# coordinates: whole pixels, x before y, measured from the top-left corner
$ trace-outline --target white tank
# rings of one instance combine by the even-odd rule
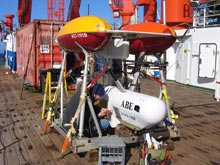
[[[127,90],[123,93],[124,92],[119,91],[117,87],[109,86],[105,87],[106,93],[108,97],[108,105],[109,111],[110,109],[112,113],[110,121],[111,126],[114,127],[118,124],[121,123],[132,129],[137,130],[141,130],[145,128],[149,128],[156,125],[162,121],[166,116],[166,108],[165,103],[161,100],[159,98],[140,93],[135,92],[133,91]]]

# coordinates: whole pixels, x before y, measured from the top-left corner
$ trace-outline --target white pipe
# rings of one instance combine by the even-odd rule
[[[205,27],[206,23],[206,7],[204,7],[204,12],[203,23],[203,27]]]
[[[53,23],[51,23],[51,28],[50,26],[51,30],[51,51],[50,49],[51,53],[51,66],[53,69]]]
[[[217,60],[216,65],[217,63],[216,68],[217,68],[216,72],[216,76],[215,80],[216,84],[215,89],[215,97],[218,102],[219,102],[220,96],[220,64],[219,66],[220,62],[220,56],[219,52],[216,52],[217,58]]]
[[[80,45],[77,43],[76,43],[82,50],[85,55],[85,63],[83,77],[83,82],[81,92],[81,98],[80,98],[81,100],[85,98],[82,97],[86,97],[87,80],[88,71],[89,59],[91,55]],[[83,135],[84,120],[85,112],[85,101],[82,103],[80,115],[79,131],[79,137],[81,138]]]
[[[63,91],[64,93],[63,87],[63,83],[64,85],[63,81],[61,81],[61,85],[60,90],[61,88],[60,99],[60,123],[63,123]]]
[[[64,68],[67,54],[67,53],[65,50],[62,61],[61,70],[59,78],[58,84],[61,84],[62,79],[63,81]]]
[[[163,24],[166,24],[166,0],[163,0]]]
[[[63,116],[63,82],[64,68],[67,54],[68,53],[64,51],[63,56],[61,68],[60,75],[59,77],[58,86],[60,86],[60,102],[61,108],[60,106],[61,110],[60,117],[61,118],[61,122],[62,124]]]
[[[99,135],[100,138],[102,135],[101,129],[97,118],[92,104],[92,103],[91,99],[88,95],[87,100],[91,114],[93,118],[97,131]]]
[[[136,73],[135,71],[134,77],[130,85],[129,90],[134,91],[136,85],[138,81],[139,75],[140,74],[138,70]]]

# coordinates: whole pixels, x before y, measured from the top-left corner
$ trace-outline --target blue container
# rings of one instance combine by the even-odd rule
[[[4,66],[5,64],[5,55],[0,53],[0,66]]]
[[[102,60],[102,59],[98,57],[96,59],[97,64],[96,67],[96,71],[101,71],[102,69],[102,62],[101,64]]]
[[[157,77],[157,79],[160,75],[160,71],[154,71],[154,77]]]
[[[5,57],[4,53],[0,53],[0,58],[4,58]]]

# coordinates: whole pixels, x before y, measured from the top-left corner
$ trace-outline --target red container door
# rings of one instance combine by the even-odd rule
[[[17,60],[17,73],[19,77],[23,77],[26,73],[26,79],[29,83],[34,84],[36,83],[36,72],[35,65],[36,61],[35,54],[36,34],[35,29],[35,25],[36,24],[32,23],[25,26],[17,31],[16,36],[17,41],[16,42]]]
[[[18,30],[17,35],[17,68],[18,76],[23,76],[27,67],[27,73],[26,80],[35,86],[40,87],[40,74],[41,70],[45,70],[50,68],[54,68],[56,66],[61,65],[62,55],[58,44],[56,41],[56,36],[59,30],[59,27],[65,22],[57,22],[59,21],[54,22],[45,20],[35,20],[29,24]],[[29,62],[28,60],[29,57]],[[28,68],[27,66],[28,63]]]

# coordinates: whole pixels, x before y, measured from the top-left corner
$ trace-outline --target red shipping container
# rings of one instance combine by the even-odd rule
[[[62,60],[62,54],[59,46],[56,40],[56,36],[59,30],[64,24],[65,22],[52,21],[44,20],[34,20],[34,21],[21,28],[17,30],[16,34],[17,40],[16,38],[17,64],[17,73],[19,77],[23,77],[27,68],[26,80],[25,80],[33,85],[33,86],[40,87],[40,71],[55,67],[55,65],[60,65]]]

